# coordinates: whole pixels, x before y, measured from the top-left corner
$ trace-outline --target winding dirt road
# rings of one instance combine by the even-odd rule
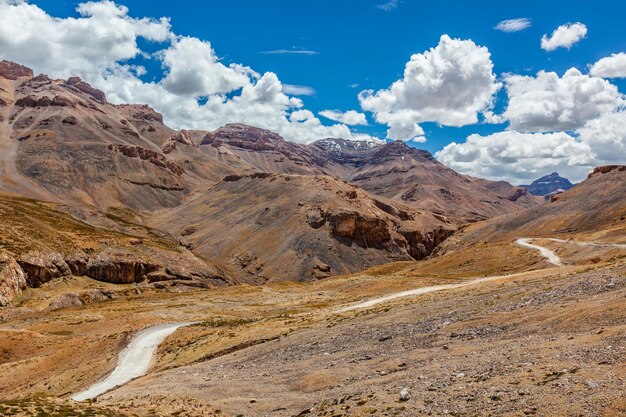
[[[429,293],[463,287],[504,278],[509,278],[520,274],[485,277],[456,284],[446,284],[419,288],[391,294],[344,307],[335,311],[341,313],[371,307],[389,301],[400,298],[421,295]],[[529,243],[533,238],[520,238],[516,240],[516,244],[525,247],[539,251],[542,256],[546,258],[547,261],[556,266],[561,267],[563,266],[561,259],[552,251],[544,247]]]
[[[142,376],[146,374],[156,349],[161,342],[180,327],[190,325],[195,323],[188,322],[186,323],[175,323],[163,324],[150,327],[139,332],[132,340],[126,349],[121,352],[118,364],[112,373],[102,381],[98,382],[87,389],[71,396],[72,400],[81,401],[95,398],[104,393],[114,388],[122,385],[135,378]]]
[[[563,266],[563,264],[559,256],[558,256],[552,251],[544,247],[529,243],[534,239],[530,238],[520,238],[516,240],[516,244],[525,247],[539,251],[542,256],[546,258],[547,261],[556,266]]]

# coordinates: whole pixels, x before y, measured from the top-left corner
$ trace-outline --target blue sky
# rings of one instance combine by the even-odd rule
[[[357,95],[360,90],[385,88],[401,77],[404,66],[412,54],[422,52],[436,45],[442,34],[473,41],[488,48],[491,53],[496,75],[504,73],[534,74],[541,69],[562,73],[570,67],[576,67],[583,71],[588,65],[607,55],[626,50],[626,39],[622,31],[626,14],[626,2],[620,1],[559,1],[401,1],[393,10],[385,11],[377,7],[386,1],[327,1],[179,0],[175,3],[162,0],[143,1],[123,0],[117,3],[127,5],[132,16],[170,17],[175,33],[209,40],[224,62],[245,63],[260,72],[275,71],[284,83],[309,86],[315,90],[315,95],[303,97],[306,107],[316,112],[326,109],[359,109]],[[434,123],[424,123],[427,142],[413,145],[434,152],[452,140],[460,140],[474,132],[484,134],[502,130],[502,126],[482,124],[462,127],[439,127]],[[589,31],[588,37],[569,50],[563,49],[547,52],[540,48],[540,38],[566,22],[585,22]],[[75,16],[77,1],[42,0],[33,2],[54,16]],[[503,19],[530,17],[533,26],[520,32],[508,33],[494,30],[494,26]],[[259,52],[283,49],[303,49],[319,52],[315,55],[263,54]],[[369,116],[370,126],[357,129],[379,137],[385,137],[386,126],[374,123]],[[149,75],[160,77],[160,66],[154,62]],[[626,82],[617,82],[623,92]],[[151,49],[147,41],[144,46]]]
[[[457,127],[440,125],[437,121],[418,120],[425,143],[408,143],[435,153],[453,142],[463,145],[444,152],[439,159],[461,172],[519,182],[556,170],[564,171],[577,180],[582,178],[591,166],[615,161],[613,156],[626,148],[626,139],[604,131],[614,150],[608,157],[584,137],[626,122],[623,111],[626,77],[589,80],[589,66],[600,59],[626,50],[626,39],[622,32],[626,9],[626,2],[620,1],[420,1],[402,0],[324,1],[180,0],[176,2],[157,0],[150,1],[120,0],[115,3],[129,8],[106,32],[107,16],[93,11],[78,14],[79,1],[34,0],[29,3],[40,8],[50,21],[32,28],[25,41],[13,39],[8,28],[4,36],[0,27],[0,58],[13,59],[33,66],[36,70],[63,77],[74,71],[105,91],[112,100],[144,100],[165,114],[165,118],[176,127],[213,128],[216,122],[232,121],[244,114],[241,108],[227,110],[216,117],[215,111],[202,113],[159,96],[159,92],[181,95],[175,80],[160,90],[148,91],[146,84],[163,82],[169,72],[173,79],[174,67],[165,65],[160,54],[175,42],[170,39],[132,34],[131,44],[136,41],[142,51],[153,56],[124,52],[117,55],[106,50],[101,51],[111,62],[101,63],[97,76],[75,59],[95,59],[67,38],[39,36],[38,31],[79,33],[93,43],[95,51],[107,44],[106,37],[127,29],[120,21],[168,17],[170,34],[209,42],[216,61],[224,65],[241,64],[261,74],[274,72],[282,85],[307,86],[314,94],[297,94],[302,103],[275,96],[279,112],[290,106],[312,112],[316,123],[331,126],[337,123],[318,115],[322,110],[355,111],[366,114],[368,125],[338,126],[325,130],[319,126],[302,137],[287,122],[271,125],[288,139],[309,142],[317,135],[365,134],[380,138],[388,137],[388,124],[377,123],[373,112],[364,110],[358,96],[361,91],[386,89],[401,78],[411,56],[437,47],[443,34],[455,40],[468,40],[489,51],[495,77],[492,84],[503,83],[495,97],[494,113],[502,115],[511,100],[506,80],[507,74],[535,76],[539,70],[554,71],[558,78],[574,66],[584,74],[554,93],[546,107],[558,105],[563,89],[573,89],[557,120],[543,125],[522,126],[522,122],[535,114],[524,113],[524,106],[532,106],[541,84],[527,95],[518,110],[516,127],[510,117],[497,124],[482,123],[482,109],[475,112],[480,122]],[[578,21],[586,26],[586,36],[570,46],[547,51],[540,47],[542,35],[549,35],[560,26]],[[500,21],[526,17],[531,25],[522,31],[509,33],[493,29]],[[147,71],[134,75],[141,81],[111,77],[113,71],[127,65],[140,65]],[[68,61],[67,66],[35,56],[38,47],[44,52],[57,49]],[[594,83],[599,95],[580,105],[574,104],[589,82]],[[19,23],[19,31],[28,32],[24,24],[7,12],[0,20],[5,27]],[[82,29],[63,24],[70,17],[80,17],[90,21]],[[600,110],[593,108],[594,99],[612,94],[611,103]],[[242,93],[243,84],[234,82],[232,91],[217,94],[230,99]],[[562,123],[561,118],[573,112],[578,123]],[[473,133],[482,136],[475,144],[465,143]],[[551,156],[540,150],[548,142],[552,147]],[[306,53],[266,53],[270,51],[310,51]],[[168,103],[185,111],[167,110]],[[198,60],[208,53],[198,48]],[[193,59],[179,66],[195,66]],[[526,144],[534,150],[531,156],[525,150]],[[581,153],[588,153],[588,158],[578,158]],[[619,87],[619,93],[607,91]],[[302,115],[302,121],[313,116]]]

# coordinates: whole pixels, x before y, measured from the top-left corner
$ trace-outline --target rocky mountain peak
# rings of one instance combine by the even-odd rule
[[[560,176],[556,171],[552,173],[544,176],[534,181],[529,185],[524,185],[520,186],[527,189],[531,194],[539,196],[544,196],[569,190],[574,186],[569,180]]]
[[[114,106],[130,117],[130,118],[147,121],[155,121],[163,124],[163,116],[151,107],[145,104],[122,104]]]
[[[231,123],[224,126],[212,132],[207,133],[203,139],[200,145],[212,145],[218,147],[223,143],[245,149],[255,150],[259,151],[264,150],[273,150],[285,143],[285,140],[279,135],[271,131],[242,124]]]
[[[348,140],[340,138],[327,138],[316,141],[311,145],[328,152],[338,153],[355,152],[366,152],[384,145],[386,142],[375,140]]]
[[[34,75],[33,70],[25,66],[9,61],[4,60],[0,62],[0,77],[11,80],[16,80],[21,77],[27,77],[32,78]]]
[[[397,140],[397,141],[390,142],[378,148],[375,153],[371,157],[371,162],[391,157],[398,157],[411,156],[434,161],[434,158],[430,152],[418,149],[408,146],[405,142]]]

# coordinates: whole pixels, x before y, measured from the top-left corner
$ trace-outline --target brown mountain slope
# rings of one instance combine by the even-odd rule
[[[1,162],[0,191],[53,201],[95,206],[105,209],[110,206],[123,205],[136,210],[151,210],[181,205],[193,191],[206,189],[227,175],[260,172],[315,175],[325,174],[346,180],[370,191],[449,218],[452,223],[459,224],[517,211],[537,203],[523,189],[461,175],[437,162],[428,152],[411,148],[401,142],[364,141],[354,142],[337,139],[326,139],[307,146],[286,141],[274,132],[239,124],[230,124],[213,132],[189,131],[176,132],[163,124],[162,116],[146,105],[111,105],[103,94],[76,77],[65,80],[53,80],[43,75],[34,77],[31,70],[5,61],[0,68],[0,146]]]
[[[626,166],[609,166],[596,168],[587,179],[566,192],[553,197],[551,202],[518,213],[500,217],[468,226],[444,244],[441,251],[449,251],[473,247],[485,243],[513,242],[516,238],[527,237],[538,237],[572,239],[576,240],[626,243]]]
[[[419,212],[407,206],[382,197],[376,197],[357,187],[331,177],[276,174],[254,174],[247,176],[232,176],[174,210],[165,210],[154,217],[151,225],[165,230],[189,243],[199,255],[225,266],[234,277],[249,282],[261,282],[290,279],[301,280],[357,271],[370,266],[396,260],[422,259],[451,233],[452,227],[427,212]]]
[[[407,204],[421,210],[427,210],[446,217],[456,224],[472,222],[519,211],[524,208],[537,205],[537,199],[530,195],[527,191],[504,182],[494,182],[460,174],[435,160],[429,152],[412,148],[402,142],[398,141],[367,149],[363,163],[345,179],[375,194],[384,196]]]
[[[131,283],[181,280],[189,284],[200,285],[213,285],[227,282],[224,273],[212,264],[194,256],[189,250],[168,238],[148,228],[128,223],[125,227],[133,232],[123,233],[91,226],[56,209],[55,205],[34,200],[0,195],[0,294],[0,305],[4,305],[26,287],[37,287],[53,279],[73,275],[83,275],[101,281],[113,283]],[[117,221],[124,223],[119,217]]]
[[[53,80],[43,75],[32,77],[32,73],[18,72],[15,65],[4,64],[4,72],[0,71],[0,152],[1,156],[0,191],[53,201],[96,206],[102,209],[115,205],[122,205],[139,210],[151,210],[157,208],[178,206],[193,189],[209,187],[225,175],[235,172],[235,168],[227,167],[217,161],[207,161],[205,155],[196,148],[190,132],[177,132],[164,125],[161,115],[145,105],[113,105],[107,102],[104,94],[75,77],[67,80]]]

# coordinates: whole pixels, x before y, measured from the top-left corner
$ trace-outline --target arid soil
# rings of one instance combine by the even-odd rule
[[[418,273],[418,268],[437,270],[434,261],[398,263],[375,268],[363,274],[328,279],[314,283],[277,283],[263,287],[239,286],[210,290],[163,293],[154,289],[76,308],[48,311],[44,316],[36,307],[45,305],[45,297],[67,291],[77,292],[94,284],[84,279],[49,284],[47,291],[29,290],[21,308],[2,317],[3,340],[0,388],[7,400],[45,395],[47,407],[100,379],[115,366],[117,353],[128,343],[131,333],[152,324],[181,321],[201,321],[198,325],[180,329],[160,345],[152,373],[100,398],[94,406],[125,415],[230,415],[234,416],[349,415],[620,415],[625,410],[621,394],[624,386],[625,322],[623,304],[626,288],[626,265],[623,252],[608,263],[583,261],[563,255],[564,266],[525,272],[468,287],[394,300],[368,309],[339,313],[339,308],[357,301],[411,288],[463,281],[463,276]],[[522,248],[520,257],[537,258],[536,252]],[[398,393],[407,387],[411,398],[401,402]],[[24,349],[25,340],[38,340]],[[129,285],[128,290],[141,291],[140,287]],[[63,399],[61,405],[73,404]]]

